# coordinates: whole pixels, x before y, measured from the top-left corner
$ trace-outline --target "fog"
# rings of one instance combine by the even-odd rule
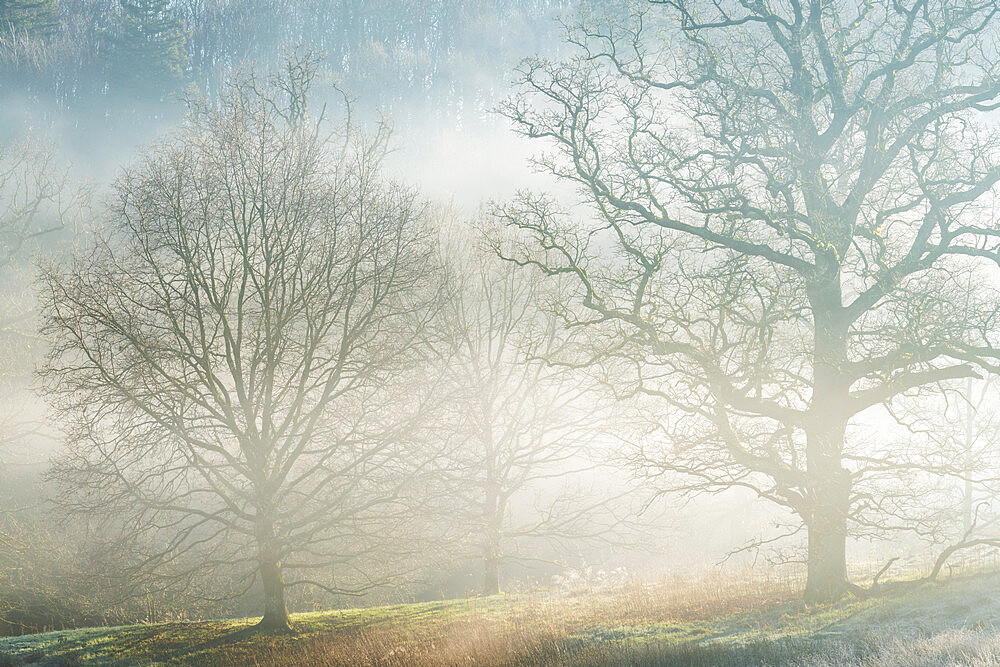
[[[289,612],[554,590],[570,586],[705,579],[785,581],[811,605],[875,594],[882,579],[919,581],[995,563],[1000,351],[1000,249],[997,213],[1000,20],[988,5],[944,0],[919,8],[838,1],[806,22],[799,4],[551,0],[246,2],[239,0],[35,0],[0,4],[0,634],[13,635],[88,626],[261,615],[266,629],[289,629]]]

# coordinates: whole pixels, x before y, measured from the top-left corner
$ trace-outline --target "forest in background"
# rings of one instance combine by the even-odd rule
[[[7,131],[19,115],[37,126],[66,121],[82,137],[101,137],[177,119],[178,108],[171,98],[190,85],[212,100],[227,77],[240,67],[272,67],[290,47],[312,48],[324,54],[330,75],[368,110],[383,109],[400,124],[441,116],[457,123],[478,123],[504,97],[504,78],[522,54],[539,52],[558,42],[557,18],[575,6],[567,0],[456,2],[361,1],[271,2],[218,1],[12,0],[0,7],[5,28],[0,47]]]

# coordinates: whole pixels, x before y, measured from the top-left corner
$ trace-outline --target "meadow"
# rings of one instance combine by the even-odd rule
[[[0,665],[375,665],[398,666],[445,665],[947,665],[991,665],[1000,661],[1000,574],[981,574],[956,577],[864,599],[850,598],[831,604],[808,607],[801,602],[793,582],[715,578],[622,584],[613,589],[552,590],[433,602],[293,614],[294,633],[262,633],[253,628],[256,619],[183,622],[60,631],[0,640]]]

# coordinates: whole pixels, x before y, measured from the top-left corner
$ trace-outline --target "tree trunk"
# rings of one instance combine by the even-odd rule
[[[495,595],[501,592],[500,580],[501,576],[501,571],[500,558],[495,555],[491,556],[487,556],[484,560],[484,568],[483,595]]]
[[[805,518],[808,535],[807,581],[805,599],[809,604],[830,602],[840,599],[848,592],[849,585],[847,577],[846,558],[847,518],[850,509],[850,496],[851,482],[849,472],[842,467],[840,455],[846,428],[845,424],[826,429],[822,435],[810,438],[807,451],[811,506]]]
[[[501,593],[501,576],[503,521],[505,502],[501,495],[499,484],[495,481],[492,468],[490,468],[485,503],[483,554],[483,584],[482,593],[487,596]]]
[[[846,565],[846,516],[842,509],[831,504],[815,510],[807,524],[808,538],[807,582],[804,598],[808,604],[832,602],[842,598],[849,590]]]
[[[836,601],[849,591],[846,564],[847,517],[850,511],[851,474],[841,466],[849,414],[850,380],[841,371],[847,359],[846,326],[841,320],[841,294],[839,280],[835,278],[811,291],[810,298],[815,320],[814,379],[809,423],[806,428],[807,506],[803,517],[808,533],[807,578],[805,601],[810,604]]]
[[[964,463],[963,472],[965,476],[964,485],[962,517],[963,521],[963,535],[967,534],[972,527],[973,519],[973,492],[972,476],[975,463],[973,456],[973,448],[975,441],[975,420],[978,406],[982,404],[981,400],[976,403],[976,407],[973,407],[973,379],[969,377],[966,384],[966,414],[964,452]]]
[[[264,599],[264,614],[257,627],[263,630],[274,631],[291,631],[291,625],[285,599],[285,587],[279,553],[275,544],[273,520],[265,519],[258,524],[258,537],[259,569],[263,585]]]
[[[287,631],[291,629],[291,625],[285,601],[284,586],[280,562],[275,561],[271,562],[262,562],[260,566],[264,592],[264,615],[258,625],[259,628],[267,630]]]

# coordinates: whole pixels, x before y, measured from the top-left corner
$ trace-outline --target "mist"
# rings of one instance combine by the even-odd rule
[[[704,664],[992,664],[999,654],[997,589],[1000,372],[1000,127],[1000,16],[994,2],[852,3],[547,0],[431,1],[13,0],[0,5],[0,638],[0,664],[121,661],[128,664]],[[103,649],[86,648],[82,633],[95,632]]]

